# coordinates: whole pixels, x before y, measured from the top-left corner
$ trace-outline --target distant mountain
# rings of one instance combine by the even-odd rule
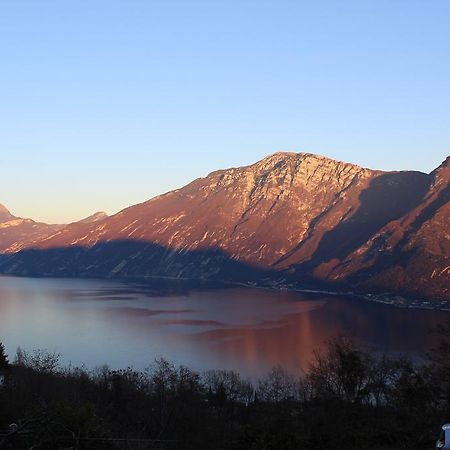
[[[33,242],[38,241],[64,227],[64,225],[51,225],[49,224],[36,222],[30,219],[25,219],[14,216],[9,211],[4,205],[0,204],[0,252],[13,252],[18,250],[23,247],[29,246]]]
[[[101,221],[108,217],[109,216],[105,213],[107,212],[99,211],[89,216],[84,219],[80,220],[79,223],[92,223]]]
[[[113,216],[89,223],[78,222],[59,229],[33,245],[21,246],[25,250],[1,259],[0,272],[28,275],[146,277],[151,276],[214,279],[224,281],[266,281],[282,279],[310,284],[331,284],[338,287],[374,291],[384,290],[440,298],[449,298],[450,239],[449,234],[449,159],[430,174],[410,171],[388,172],[373,170],[307,153],[277,153],[249,166],[217,171],[196,180],[184,187],[126,209]]]
[[[0,204],[0,253],[14,253],[25,248],[38,246],[40,242],[44,240],[51,235],[67,226],[64,224],[51,224],[36,222],[31,219],[25,219],[14,216],[9,211],[4,205]],[[104,212],[97,212],[92,215],[75,223],[93,223],[98,222],[109,216]]]

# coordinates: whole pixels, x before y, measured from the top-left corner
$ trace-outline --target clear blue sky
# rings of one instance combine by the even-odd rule
[[[181,185],[212,170],[251,163],[277,150],[308,151],[378,169],[415,169],[429,172],[450,154],[450,0],[333,0],[251,1],[53,0],[1,0],[0,11],[0,203],[5,203],[15,214],[53,222],[73,221],[100,209],[111,213]]]

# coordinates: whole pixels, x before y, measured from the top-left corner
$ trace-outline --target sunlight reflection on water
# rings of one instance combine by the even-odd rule
[[[43,348],[61,353],[65,364],[95,366],[105,363],[116,369],[131,366],[141,369],[149,365],[155,357],[163,356],[178,364],[182,364],[201,370],[211,368],[232,368],[252,377],[259,376],[278,363],[295,373],[307,367],[314,349],[320,348],[325,341],[340,334],[350,335],[363,344],[381,351],[419,355],[432,342],[431,329],[449,316],[435,311],[402,310],[363,301],[331,297],[313,298],[297,293],[252,289],[193,290],[174,291],[166,295],[152,288],[103,280],[43,279],[0,277],[0,341],[4,342],[9,353],[13,355],[18,345],[26,349]]]

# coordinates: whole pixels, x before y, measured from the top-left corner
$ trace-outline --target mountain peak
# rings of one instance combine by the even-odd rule
[[[345,162],[338,160],[325,156],[313,153],[305,152],[295,152],[279,151],[269,155],[253,165],[266,164],[271,163],[276,164],[280,162],[285,162],[290,161],[298,163],[296,164],[305,163],[313,163],[318,165],[337,166],[356,167],[354,168],[365,170],[372,170],[370,169],[366,169],[356,164],[350,163]]]
[[[434,184],[437,185],[444,184],[448,184],[450,181],[450,156],[448,156],[442,163],[441,165],[431,172],[431,175],[435,176],[434,177]]]
[[[302,154],[303,153],[291,152],[283,151],[279,151],[271,154],[265,157],[261,160],[258,162],[267,161],[282,160],[295,157]]]
[[[99,211],[79,221],[79,223],[92,223],[100,221],[108,217],[107,213],[103,211]]]
[[[11,219],[14,217],[6,207],[2,204],[0,204],[0,221],[3,222]]]
[[[439,171],[443,169],[447,169],[450,168],[450,156],[447,156],[445,160],[442,162],[440,166],[435,169],[435,171]]]

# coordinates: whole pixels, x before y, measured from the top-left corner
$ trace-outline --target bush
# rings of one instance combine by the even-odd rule
[[[132,369],[112,370],[105,365],[90,372],[84,368],[61,368],[59,355],[41,350],[30,352],[19,349],[13,364],[9,365],[9,381],[0,392],[0,430],[7,430],[12,421],[20,431],[6,436],[0,443],[0,448],[26,449],[36,445],[50,450],[54,448],[156,448],[154,440],[158,441],[157,448],[196,449],[333,449],[338,450],[367,449],[390,450],[431,448],[442,423],[448,419],[450,400],[445,366],[441,359],[430,359],[425,365],[415,365],[408,361],[376,356],[358,347],[350,340],[343,338],[331,341],[323,352],[317,353],[309,371],[301,377],[296,377],[279,367],[274,368],[254,385],[234,371],[211,370],[201,374],[183,366],[177,366],[164,359],[156,360],[144,373]]]

